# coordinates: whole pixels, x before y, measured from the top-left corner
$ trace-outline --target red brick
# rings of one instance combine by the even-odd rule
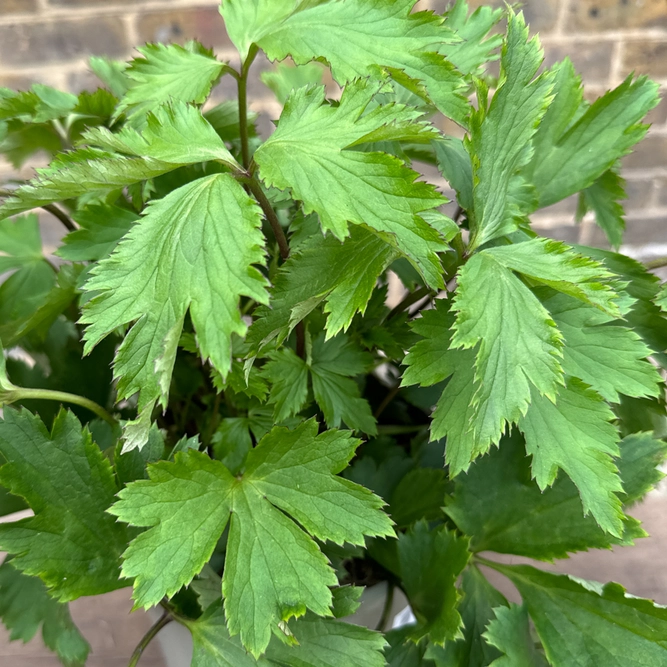
[[[37,0],[0,0],[0,16],[15,13],[27,13],[36,11],[37,7]]]
[[[116,56],[124,55],[127,51],[127,47],[124,26],[120,19],[109,17],[97,18],[30,24],[20,24],[0,26],[0,61],[4,66],[62,62],[79,58],[93,54]]]
[[[667,0],[574,0],[571,4],[566,30],[583,31],[587,32],[648,27],[662,27],[667,26]]]
[[[667,136],[653,135],[649,135],[646,139],[638,144],[632,153],[623,159],[624,168],[648,169],[653,168],[658,168],[667,166]]]
[[[611,68],[611,61],[613,49],[613,44],[606,42],[585,41],[563,45],[549,45],[545,47],[545,64],[548,68],[555,63],[561,61],[567,56],[572,60],[576,70],[582,77],[583,83],[606,83],[609,79]]]
[[[633,71],[642,74],[647,74],[651,76],[663,78],[667,77],[667,40],[640,40],[627,42],[624,47],[623,64],[623,71],[627,74]]]
[[[222,18],[216,7],[199,7],[168,11],[148,12],[138,17],[137,28],[141,43],[150,42],[169,42],[182,43],[191,39],[197,39],[207,47],[234,48],[227,35]]]

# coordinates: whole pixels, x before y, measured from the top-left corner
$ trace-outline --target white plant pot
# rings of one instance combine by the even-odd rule
[[[167,667],[190,667],[192,655],[192,638],[188,629],[177,623],[171,623],[160,631],[156,638],[164,656]],[[345,621],[372,628],[376,626],[381,615],[386,593],[386,581],[365,590],[362,596],[360,609],[352,616],[348,617]],[[396,589],[392,606],[390,628],[396,628],[414,621],[411,611],[407,605],[407,601],[401,591]],[[153,609],[148,612],[154,622],[162,616],[160,609]]]

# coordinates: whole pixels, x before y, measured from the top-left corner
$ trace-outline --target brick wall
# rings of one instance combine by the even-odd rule
[[[124,58],[131,55],[133,46],[148,41],[182,41],[197,36],[205,45],[215,47],[221,57],[233,58],[234,50],[225,33],[217,9],[220,0],[0,0],[0,85],[23,89],[34,82],[42,82],[74,91],[97,86],[96,80],[87,70],[87,57],[92,53]],[[667,88],[667,0],[524,0],[524,12],[534,31],[540,32],[548,65],[568,55],[583,76],[588,96],[593,98],[620,82],[631,71],[649,74]],[[624,174],[627,180],[628,231],[626,239],[631,251],[652,244],[648,251],[667,252],[667,100],[663,102],[649,117],[653,125],[649,137],[625,163]],[[572,241],[582,237],[590,242],[603,244],[603,237],[590,223],[576,229],[573,224],[574,201],[566,201],[534,217],[534,224],[563,239]],[[253,107],[264,114],[264,125],[279,112],[266,89],[254,77],[250,92]],[[447,0],[421,0],[420,7],[443,11]],[[228,81],[215,92],[219,98],[231,93]],[[254,67],[256,73],[269,64],[261,60]],[[472,6],[489,3],[482,0],[468,0]],[[503,0],[492,0],[491,4],[501,6]],[[654,244],[666,244],[661,250]]]

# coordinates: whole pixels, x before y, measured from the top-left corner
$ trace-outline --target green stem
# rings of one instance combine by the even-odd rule
[[[159,632],[160,630],[173,620],[171,616],[168,612],[165,612],[163,616],[153,625],[145,635],[137,646],[129,662],[128,667],[136,667],[144,651]]]
[[[391,582],[387,582],[387,591],[381,617],[380,618],[375,630],[380,632],[384,632],[390,617],[394,597],[395,585]]]
[[[74,404],[86,408],[104,420],[112,426],[116,426],[119,424],[110,413],[93,401],[84,397],[69,393],[44,389],[16,387],[12,392],[12,398],[7,402],[13,402],[25,400],[49,400]]]
[[[252,44],[247,57],[243,64],[241,73],[237,80],[238,84],[239,122],[243,167],[247,170],[250,164],[250,159],[248,133],[247,94],[247,81],[250,68],[258,52],[258,47]]]

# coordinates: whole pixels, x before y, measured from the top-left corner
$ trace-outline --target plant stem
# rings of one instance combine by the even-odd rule
[[[42,209],[48,212],[58,219],[69,231],[75,231],[77,228],[68,215],[54,204],[46,204],[41,206]],[[0,197],[11,197],[14,193],[10,190],[0,190]]]
[[[661,258],[655,259],[644,262],[645,268],[649,270],[661,268],[667,266],[667,257],[663,257]]]
[[[422,287],[414,292],[408,293],[400,303],[391,310],[386,319],[389,320],[401,313],[412,305],[431,294],[431,290],[426,287]]]
[[[395,585],[391,582],[387,582],[387,590],[384,605],[381,616],[375,630],[380,632],[384,632],[390,616],[394,597]]]
[[[258,52],[258,47],[253,44],[250,49],[247,57],[242,67],[241,73],[237,80],[238,84],[239,122],[243,167],[247,170],[250,164],[250,159],[248,135],[247,104],[247,81],[250,68]]]
[[[74,404],[86,408],[104,420],[112,426],[117,426],[118,422],[112,415],[99,405],[91,400],[81,396],[64,392],[42,389],[17,387],[12,392],[13,396],[10,402],[14,402],[24,400],[50,400]]]
[[[377,420],[380,416],[393,400],[397,395],[400,391],[401,385],[400,380],[387,394],[374,413],[373,417]]]
[[[167,611],[148,631],[137,646],[129,662],[128,667],[136,667],[144,651],[159,632],[159,631],[173,620],[171,616]]]
[[[281,256],[283,260],[287,260],[290,254],[290,250],[288,242],[281,225],[275,212],[268,199],[264,193],[258,181],[253,178],[244,179],[252,193],[258,202],[271,226],[278,244]]]

